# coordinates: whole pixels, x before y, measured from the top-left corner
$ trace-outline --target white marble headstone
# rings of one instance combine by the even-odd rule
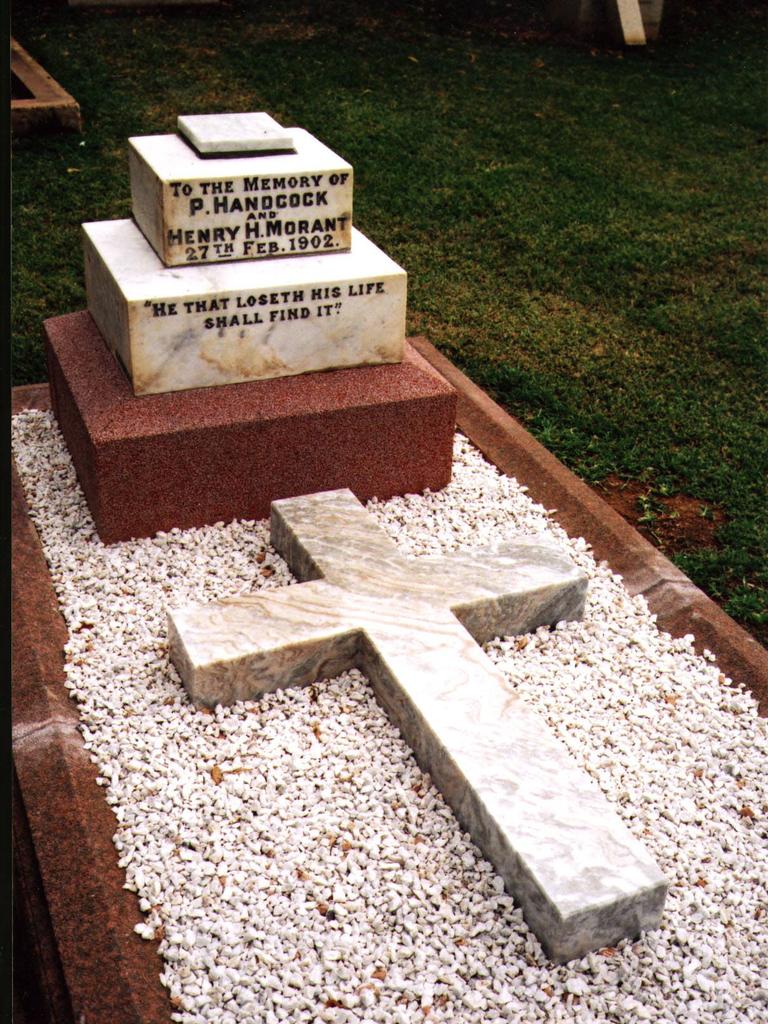
[[[493,553],[459,553],[439,558],[405,559],[348,490],[273,502],[271,539],[298,578],[311,581],[265,593],[250,594],[207,605],[174,610],[169,615],[170,656],[192,698],[208,705],[253,698],[282,686],[309,684],[356,666],[368,675],[378,698],[477,845],[496,868],[548,953],[563,962],[658,926],[668,884],[643,846],[629,833],[595,785],[572,762],[543,720],[520,699],[477,645],[496,635],[522,632],[583,614],[587,578],[553,545],[530,540],[504,546]]]
[[[406,273],[360,232],[353,230],[352,249],[344,253],[175,268],[165,268],[132,220],[84,223],[85,273],[88,308],[107,343],[120,360],[139,395],[265,379],[335,368],[398,362],[403,358],[405,334]],[[279,236],[266,243],[280,250],[286,239]]]
[[[128,140],[129,165],[132,199],[132,213],[139,227],[165,266],[175,266],[273,258],[277,256],[343,252],[351,247],[353,196],[353,170],[351,165],[302,128],[287,129],[295,145],[293,152],[225,157],[214,152],[205,160],[178,135],[135,136]]]

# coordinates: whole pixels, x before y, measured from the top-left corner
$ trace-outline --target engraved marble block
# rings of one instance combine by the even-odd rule
[[[347,253],[289,258],[280,260],[192,266],[180,270],[164,267],[132,220],[84,223],[85,275],[89,310],[106,341],[125,368],[138,395],[280,377],[327,369],[399,362],[403,357],[406,299],[406,273],[361,233],[353,229],[352,249]]]
[[[667,884],[652,858],[621,822],[593,782],[574,766],[543,720],[522,702],[477,645],[496,635],[520,633],[583,614],[587,579],[557,547],[535,540],[522,540],[489,553],[455,553],[435,558],[405,559],[347,489],[272,502],[271,539],[302,583],[265,594],[251,594],[203,606],[171,610],[168,617],[171,658],[193,700],[209,705],[253,698],[280,687],[308,684],[356,666],[368,676],[380,701],[475,842],[498,871],[551,958],[561,963],[659,925]]]
[[[353,168],[302,128],[280,129],[280,140],[290,139],[296,151],[255,155],[209,153],[204,159],[179,135],[138,136],[129,139],[129,164],[134,219],[161,260],[168,266],[271,258],[309,253],[333,253],[348,250],[351,245],[353,194]],[[208,129],[189,133],[199,141],[208,138],[212,146],[217,133]],[[244,118],[267,116],[246,114],[179,119],[196,124],[207,117]],[[228,129],[222,124],[220,134],[226,136]]]

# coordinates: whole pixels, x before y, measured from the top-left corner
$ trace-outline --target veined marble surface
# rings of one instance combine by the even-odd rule
[[[202,158],[178,134],[131,137],[128,142],[133,217],[165,266],[261,259],[303,254],[334,253],[349,250],[351,243],[353,196],[353,170],[351,165],[302,128],[287,129],[293,141],[294,152]]]
[[[170,655],[193,699],[208,705],[252,698],[283,686],[308,684],[355,666],[368,674],[379,700],[403,734],[423,768],[430,773],[459,820],[505,881],[549,955],[560,963],[659,925],[667,884],[653,860],[619,820],[595,785],[573,765],[542,719],[517,697],[475,642],[582,616],[587,579],[558,548],[536,540],[507,545],[495,552],[411,560],[404,558],[348,490],[273,502],[272,541],[298,577],[310,581],[267,594],[251,595],[169,612]]]
[[[353,230],[351,252],[256,262],[250,261],[177,269],[164,267],[132,220],[117,220],[83,224],[87,306],[110,348],[116,353],[129,374],[137,395],[272,378],[341,367],[400,362],[403,357],[405,333],[406,273],[360,232]]]
[[[177,120],[178,129],[194,146],[201,153],[224,153],[251,152],[293,148],[291,131],[285,129],[266,112],[242,112],[198,115],[180,115]]]

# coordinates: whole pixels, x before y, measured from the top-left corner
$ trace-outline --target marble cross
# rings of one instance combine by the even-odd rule
[[[594,783],[575,766],[542,719],[520,699],[478,645],[497,635],[519,634],[583,614],[587,579],[558,548],[538,540],[521,540],[490,553],[460,553],[414,559],[404,557],[348,489],[273,502],[271,540],[302,584],[169,612],[170,656],[193,700],[209,705],[253,698],[280,687],[309,684],[356,667],[368,677],[379,700],[462,824],[502,878],[550,957],[561,963],[659,925],[667,884],[652,858],[620,821]]]

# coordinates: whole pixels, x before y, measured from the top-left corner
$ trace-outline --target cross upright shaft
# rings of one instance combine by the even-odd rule
[[[272,503],[272,541],[298,577],[312,582],[170,613],[171,655],[193,699],[210,703],[247,699],[285,685],[307,684],[357,666],[369,677],[378,698],[456,814],[523,908],[526,919],[554,960],[565,961],[658,924],[667,884],[650,856],[621,823],[595,785],[575,767],[541,718],[521,701],[476,644],[496,635],[518,633],[582,614],[587,580],[554,546],[525,540],[488,555],[455,554],[436,558],[405,559],[349,491],[338,491]]]

